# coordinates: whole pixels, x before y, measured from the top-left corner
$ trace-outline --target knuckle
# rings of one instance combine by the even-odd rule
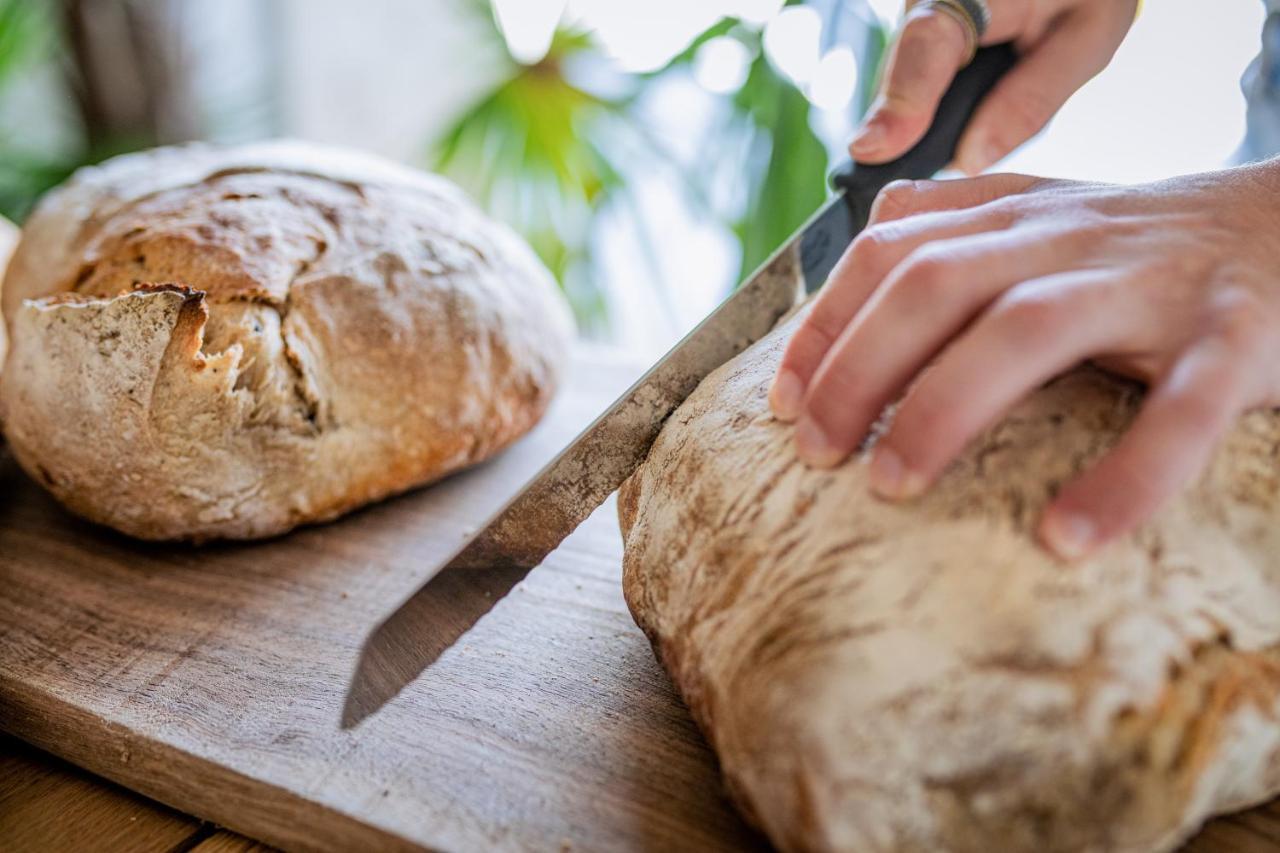
[[[846,358],[839,358],[819,375],[810,398],[810,402],[815,411],[825,412],[829,414],[842,408],[854,397],[857,390],[865,384],[856,367]]]
[[[1090,212],[1067,209],[1056,212],[1055,216],[1038,217],[1037,221],[1041,223],[1052,223],[1045,226],[1044,237],[1052,241],[1066,257],[1083,258],[1096,255],[1100,247],[1123,245],[1125,239],[1117,234],[1105,217]]]
[[[1005,230],[1034,215],[1035,207],[1034,200],[1024,196],[1004,196],[980,205],[975,213],[980,216],[987,230]]]
[[[798,329],[787,344],[780,367],[805,376],[810,376],[830,345],[826,331],[809,320]]]
[[[1051,98],[1035,89],[1022,87],[1009,91],[1001,102],[1002,112],[1003,143],[1010,147],[1014,147],[1041,130],[1053,115],[1056,107]]]
[[[938,251],[927,248],[915,250],[903,263],[900,271],[894,278],[893,289],[898,298],[906,297],[914,302],[930,302],[942,296],[947,290],[952,278],[952,266],[947,257]]]
[[[1267,337],[1267,328],[1259,315],[1253,314],[1234,313],[1223,325],[1222,336],[1230,352],[1239,355],[1249,355],[1258,350]]]
[[[1213,280],[1222,267],[1223,260],[1220,255],[1219,245],[1230,245],[1230,241],[1221,239],[1227,235],[1221,235],[1215,243],[1197,244],[1193,239],[1174,247],[1163,256],[1160,271],[1165,278],[1171,281],[1182,281],[1206,284]],[[1225,296],[1224,303],[1233,303],[1247,294],[1230,291]]]
[[[914,212],[920,205],[924,192],[920,182],[908,180],[896,180],[883,187],[877,195],[872,207],[871,218],[873,222],[882,218],[897,219]]]
[[[1166,415],[1178,423],[1196,433],[1205,433],[1215,431],[1221,419],[1226,404],[1219,389],[1204,386],[1174,394],[1166,402]]]
[[[951,43],[962,43],[964,36],[963,31],[958,23],[945,14],[924,6],[908,14],[899,36],[901,45],[915,49],[925,49]]]
[[[855,391],[862,384],[853,371],[839,370],[832,370],[826,372],[814,385],[805,404],[806,413],[828,433],[839,433],[846,429],[850,416],[856,405]]]
[[[879,267],[882,261],[890,252],[894,237],[893,230],[883,225],[873,225],[864,229],[854,240],[849,250],[849,257],[853,275],[858,276],[865,275]]]
[[[801,323],[798,333],[818,327],[826,328],[835,320],[843,316],[844,290],[850,286],[850,278],[838,266],[830,276],[828,282],[819,290],[812,307]]]
[[[839,333],[837,322],[831,315],[824,313],[815,313],[790,341],[787,355],[797,359],[809,358],[813,352],[821,353],[831,346]]]
[[[1036,345],[1061,333],[1067,321],[1066,311],[1058,300],[1038,294],[1027,294],[1013,291],[998,299],[992,310],[992,318],[999,338],[1019,349]]]
[[[837,314],[834,309],[826,309],[820,303],[813,311],[789,342],[786,357],[794,361],[803,362],[820,360],[835,342],[842,329],[841,315]]]
[[[1269,313],[1259,297],[1250,291],[1227,291],[1219,297],[1215,308],[1214,333],[1232,352],[1243,355],[1254,353],[1267,339],[1270,326]]]
[[[1112,248],[1118,251],[1123,251],[1135,241],[1144,239],[1150,234],[1150,224],[1136,217],[1114,216],[1106,209],[1107,202],[1091,200],[1082,204],[1068,207],[1068,211],[1076,231],[1092,245]]]

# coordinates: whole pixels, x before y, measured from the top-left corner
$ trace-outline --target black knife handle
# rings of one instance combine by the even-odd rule
[[[838,188],[846,191],[848,200],[854,211],[856,229],[863,226],[875,196],[885,185],[897,179],[927,179],[951,162],[962,134],[973,113],[985,95],[1016,62],[1017,56],[1011,44],[1004,43],[979,49],[971,62],[959,71],[938,106],[933,122],[924,136],[914,147],[896,160],[876,165],[848,162],[833,175],[832,182]]]

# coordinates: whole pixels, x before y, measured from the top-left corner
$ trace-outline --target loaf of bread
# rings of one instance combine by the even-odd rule
[[[300,143],[276,142],[236,148],[182,146],[125,156],[80,172],[41,202],[26,226],[4,283],[3,306],[11,334],[10,360],[0,383],[0,419],[22,467],[75,513],[145,539],[253,538],[279,534],[299,524],[326,520],[380,498],[424,484],[490,456],[536,424],[554,394],[571,334],[570,316],[548,272],[515,234],[485,217],[445,180],[355,154]]]
[[[626,547],[624,581],[628,605],[716,750],[732,796],[782,850],[1139,851],[1172,849],[1210,815],[1260,802],[1280,790],[1280,420],[1270,411],[1243,417],[1202,478],[1137,533],[1078,566],[1057,563],[1034,544],[1032,526],[1055,488],[1095,459],[1124,430],[1141,398],[1141,389],[1087,368],[1069,374],[1037,392],[973,445],[925,497],[899,506],[869,498],[864,456],[831,471],[808,470],[794,455],[790,428],[770,418],[765,395],[794,321],[710,376],[667,423],[645,463],[621,490],[619,509]]]

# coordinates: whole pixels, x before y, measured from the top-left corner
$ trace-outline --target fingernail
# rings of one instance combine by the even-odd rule
[[[812,467],[825,468],[832,467],[840,462],[843,456],[816,422],[810,418],[803,418],[796,427],[795,440],[798,454],[804,462]]]
[[[902,500],[916,497],[924,491],[926,483],[922,475],[906,466],[898,453],[886,447],[874,451],[869,470],[869,479],[872,492],[879,497],[889,500]]]
[[[1088,516],[1072,512],[1050,513],[1042,525],[1042,538],[1047,546],[1063,560],[1074,561],[1084,557],[1093,550],[1097,539],[1097,526]]]
[[[874,118],[863,126],[850,143],[850,152],[856,156],[872,154],[880,147],[886,134],[882,124],[878,119]]]
[[[774,415],[779,419],[788,422],[794,421],[798,417],[803,398],[804,386],[798,375],[788,370],[782,370],[776,375],[770,391],[769,400],[770,407]]]

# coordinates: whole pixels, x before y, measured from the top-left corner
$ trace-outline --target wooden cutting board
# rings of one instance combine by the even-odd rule
[[[760,844],[726,802],[711,754],[626,611],[619,589],[621,542],[610,501],[451,651],[381,712],[351,732],[337,725],[345,691],[362,638],[437,562],[639,374],[639,366],[593,353],[576,358],[571,382],[541,427],[496,460],[464,475],[325,525],[257,545],[163,546],[136,543],[68,516],[0,453],[0,728],[171,806],[280,846],[313,849],[426,847],[448,850],[705,850],[750,848]]]
[[[488,466],[338,521],[261,544],[194,548],[139,544],[67,516],[0,451],[0,728],[164,803],[271,843],[293,849],[593,850],[749,850],[765,846],[736,816],[723,794],[714,759],[626,611],[619,587],[621,548],[612,502],[594,516],[450,652],[384,710],[350,733],[337,727],[345,688],[363,635],[446,553],[639,373],[639,366],[595,352],[578,354],[569,390],[536,431]],[[1276,850],[1280,810],[1275,803],[1210,824],[1187,848],[1196,851]],[[0,848],[8,835],[0,811]]]

